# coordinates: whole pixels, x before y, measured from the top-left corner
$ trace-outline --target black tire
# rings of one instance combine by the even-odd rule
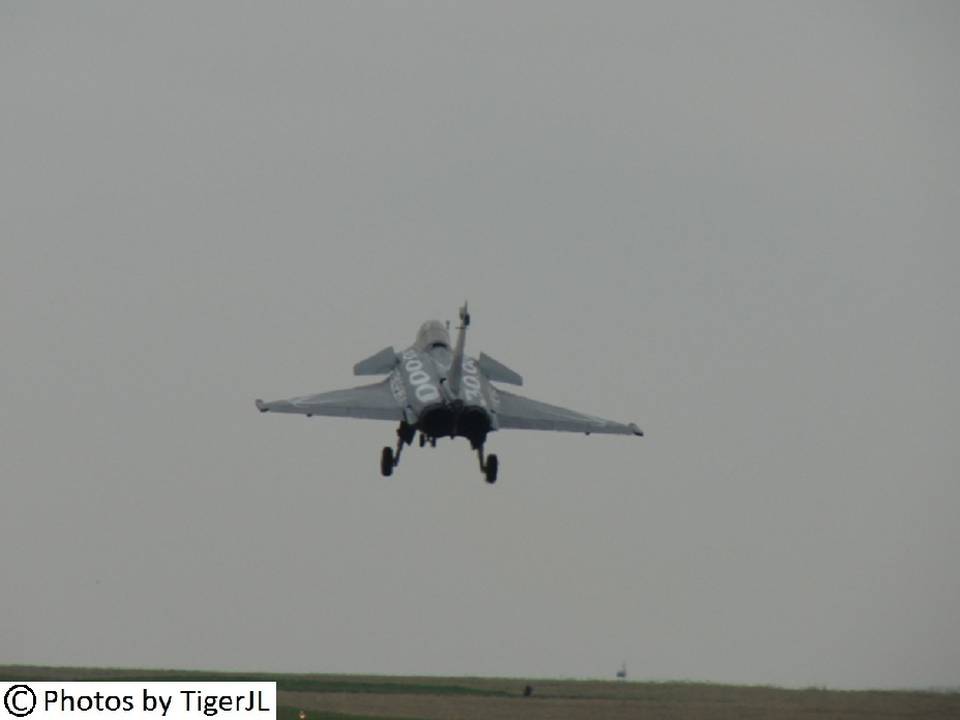
[[[498,457],[494,453],[487,456],[484,472],[487,483],[492,484],[496,482],[498,473]]]
[[[426,444],[427,440],[426,436],[422,432],[419,437],[419,445],[422,449]]]
[[[387,477],[392,475],[394,463],[393,449],[389,447],[384,447],[381,456],[381,472],[383,476]]]

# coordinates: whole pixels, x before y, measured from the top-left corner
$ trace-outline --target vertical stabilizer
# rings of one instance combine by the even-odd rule
[[[459,315],[461,323],[458,329],[458,335],[448,380],[448,386],[453,398],[459,398],[460,394],[462,377],[462,369],[464,357],[466,330],[470,322],[470,316],[468,310],[467,301],[459,310]]]

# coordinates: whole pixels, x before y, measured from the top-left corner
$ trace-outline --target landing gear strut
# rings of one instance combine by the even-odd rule
[[[397,444],[395,453],[390,447],[384,447],[381,454],[381,472],[384,477],[392,475],[393,470],[399,463],[403,446],[412,444],[416,431],[415,427],[410,425],[405,422],[401,422],[396,432],[398,437]]]
[[[419,445],[421,448],[428,444],[432,447],[436,447],[437,441],[437,437],[433,436],[427,436],[425,433],[421,432],[419,436]]]

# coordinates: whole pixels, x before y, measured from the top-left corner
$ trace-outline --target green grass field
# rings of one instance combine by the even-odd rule
[[[818,689],[788,689],[760,686],[739,686],[681,682],[631,682],[485,678],[404,677],[341,675],[206,672],[198,671],[0,666],[0,681],[89,680],[115,681],[134,680],[202,681],[257,680],[278,682],[278,720],[297,720],[302,710],[309,720],[362,720],[370,718],[393,718],[411,720],[500,720],[554,718],[621,720],[626,718],[730,720],[734,718],[758,718],[838,720],[876,718],[960,718],[960,693],[909,691],[845,691]],[[527,684],[534,688],[531,697],[523,697]]]

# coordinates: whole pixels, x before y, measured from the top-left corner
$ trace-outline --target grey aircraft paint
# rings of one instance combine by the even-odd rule
[[[466,304],[459,310],[461,323],[455,348],[451,348],[449,332],[443,323],[433,320],[422,324],[413,345],[398,353],[389,346],[353,366],[355,375],[388,375],[384,381],[358,387],[270,402],[255,400],[260,412],[272,412],[362,418],[399,421],[397,450],[385,446],[381,455],[381,472],[389,476],[398,463],[403,447],[411,444],[419,431],[421,447],[442,437],[466,437],[477,452],[480,466],[488,482],[493,483],[497,479],[498,461],[496,454],[484,457],[484,447],[488,433],[503,429],[533,429],[572,432],[618,434],[642,436],[642,431],[634,423],[624,424],[536,401],[496,388],[490,380],[521,385],[522,376],[484,353],[478,359],[465,354],[466,331],[470,323],[470,316]]]

